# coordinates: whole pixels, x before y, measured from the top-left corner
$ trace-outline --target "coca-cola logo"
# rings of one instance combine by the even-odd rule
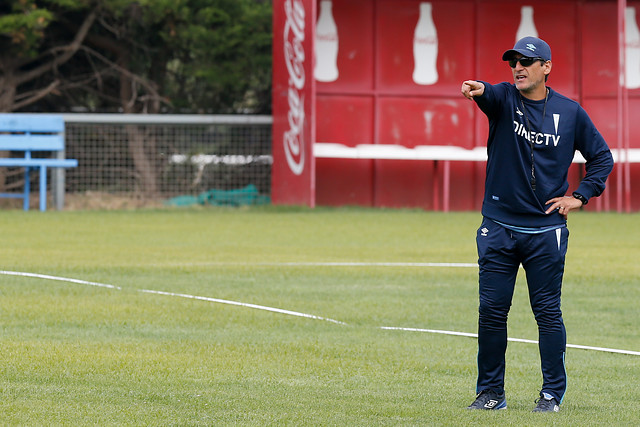
[[[286,19],[284,29],[284,56],[289,78],[288,83],[288,120],[289,130],[284,133],[283,142],[286,159],[289,167],[294,174],[299,175],[304,171],[305,156],[304,125],[305,120],[304,99],[303,91],[305,87],[306,80],[304,67],[305,55],[303,44],[305,37],[305,9],[301,0],[288,0],[284,3]]]
[[[438,40],[437,37],[433,36],[429,37],[416,37],[418,36],[414,37],[414,42],[424,44],[438,44]]]
[[[316,40],[319,41],[331,41],[331,42],[339,40],[338,39],[337,34],[333,33],[334,34],[316,34]]]

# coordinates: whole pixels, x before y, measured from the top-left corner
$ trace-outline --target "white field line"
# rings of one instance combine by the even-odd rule
[[[223,261],[217,262],[199,262],[177,263],[163,263],[162,267],[182,267],[189,266],[193,267],[214,266],[267,266],[304,267],[320,267],[324,266],[331,267],[434,267],[457,268],[478,268],[478,263],[451,263],[419,262],[412,263],[410,262],[269,262],[257,263],[235,262],[227,262]]]
[[[440,334],[462,336],[476,338],[479,336],[475,333],[469,333],[439,330],[415,328],[393,327],[380,327],[380,329],[389,330],[395,330],[415,332],[419,332]],[[624,350],[600,347],[589,346],[570,344],[566,344],[566,347],[580,349],[605,352],[640,356],[640,352],[636,351]],[[538,341],[518,338],[508,338],[508,341],[534,344],[538,344]]]
[[[292,262],[286,263],[261,263],[258,265],[291,266],[337,266],[358,267],[362,266],[367,267],[371,266],[394,267],[438,267],[461,268],[478,268],[478,263],[418,263],[396,262]]]
[[[0,270],[0,275],[20,276],[27,277],[68,282],[78,284],[100,287],[121,290],[121,288],[117,286],[106,284],[75,279],[54,276],[31,273],[23,272],[8,271]]]
[[[176,293],[142,289],[140,292],[152,294],[170,296],[205,301],[223,304],[240,306],[250,308],[301,317],[327,321],[339,324],[346,325],[346,323],[336,320],[319,316],[308,314],[287,310],[265,306],[253,304],[207,297]]]
[[[238,306],[273,312],[294,316],[326,321],[334,323],[346,325],[346,323],[336,320],[319,316],[282,309],[241,302],[220,299],[193,295],[142,289],[138,292],[178,297]],[[121,290],[122,288],[116,286],[94,282],[62,277],[39,274],[0,270],[0,275],[4,275],[19,276],[59,281],[107,288]]]
[[[343,325],[348,325],[344,322],[319,316],[260,305],[193,295],[143,289],[138,291],[144,293],[168,296],[232,305],[289,315],[300,317],[326,321]],[[27,277],[53,280],[120,290],[123,288],[117,286],[69,278],[54,276],[30,273],[0,270],[0,275],[6,275]],[[417,328],[395,327],[382,326],[378,329],[389,330],[417,332],[441,334],[477,338],[477,334],[473,333]],[[581,345],[567,344],[567,347],[587,350],[640,356],[640,352],[636,351],[625,350]],[[538,341],[518,338],[508,338],[508,341],[534,344],[538,344]]]

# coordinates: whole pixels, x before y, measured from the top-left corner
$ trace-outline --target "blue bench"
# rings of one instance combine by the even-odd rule
[[[68,168],[77,167],[78,163],[76,159],[64,159],[65,137],[65,124],[62,116],[41,114],[31,114],[6,113],[0,115],[0,151],[21,152],[24,157],[0,158],[0,167],[24,167],[24,189],[22,193],[0,193],[0,197],[9,198],[22,198],[24,211],[29,210],[30,180],[30,170],[39,169],[39,202],[40,211],[46,211],[47,173],[47,168]],[[57,158],[32,158],[32,152],[52,152]]]

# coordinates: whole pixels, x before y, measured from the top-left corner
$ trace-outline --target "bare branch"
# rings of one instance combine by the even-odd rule
[[[60,80],[55,80],[46,87],[36,91],[21,93],[19,97],[20,99],[19,101],[17,96],[13,105],[13,109],[17,110],[23,107],[31,104],[43,98],[48,95],[57,88],[60,84]]]
[[[80,49],[106,64],[112,69],[131,79],[133,83],[137,83],[141,86],[148,92],[150,96],[164,103],[170,103],[167,98],[160,96],[155,86],[154,82],[150,82],[146,79],[134,73],[112,61],[107,58],[96,51],[86,46],[81,46]]]
[[[52,60],[42,64],[29,71],[22,74],[16,77],[17,86],[18,85],[34,79],[52,69],[53,69],[69,60],[80,48],[88,32],[96,18],[97,14],[96,10],[94,9],[87,16],[76,34],[74,40],[68,45],[53,48],[47,53],[54,56]],[[60,51],[64,52],[59,55]]]

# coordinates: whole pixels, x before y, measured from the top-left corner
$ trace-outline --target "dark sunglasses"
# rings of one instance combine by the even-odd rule
[[[542,58],[537,57],[535,58],[526,57],[523,57],[519,58],[515,58],[508,60],[509,65],[512,69],[516,67],[518,62],[524,67],[528,67],[538,61],[545,62],[547,62]]]

